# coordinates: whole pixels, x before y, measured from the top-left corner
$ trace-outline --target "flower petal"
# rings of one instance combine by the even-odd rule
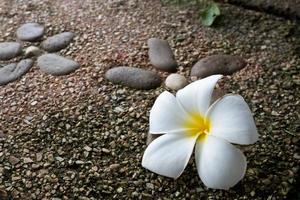
[[[190,158],[193,151],[195,142],[197,137],[187,137],[180,134],[166,134],[156,139],[151,143],[150,143],[145,152],[143,156],[142,162],[142,166],[150,170],[151,171],[161,175],[173,178],[177,178],[181,175],[185,168]]]
[[[220,137],[232,143],[241,144],[252,144],[258,140],[258,135],[256,127],[250,110],[247,104],[241,96],[237,95],[225,95],[224,97],[216,101],[209,109],[207,113],[207,117],[211,123],[211,127],[210,134],[215,136]]]
[[[195,152],[196,162],[198,173],[202,181],[207,187],[215,189],[228,189],[238,183],[244,176],[246,169],[246,159],[242,152],[238,149],[223,139],[208,135],[205,139],[206,140],[197,142]]]
[[[184,130],[183,123],[189,117],[187,114],[179,104],[174,95],[166,91],[159,95],[154,104],[150,112],[150,133],[153,134],[160,134],[174,132],[180,132]]]
[[[177,92],[176,97],[181,104],[184,108],[184,109],[190,113],[194,113],[197,112],[204,116],[204,115],[209,107],[213,90],[217,82],[222,76],[223,75],[214,75],[194,82],[185,87]]]

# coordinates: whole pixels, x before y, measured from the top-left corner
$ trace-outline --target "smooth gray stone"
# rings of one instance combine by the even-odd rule
[[[37,58],[37,64],[41,70],[42,71],[49,74],[57,76],[66,75],[71,73],[78,69],[80,65],[76,62],[70,59],[54,54],[45,54]]]
[[[111,69],[107,71],[105,75],[106,79],[113,83],[114,84],[118,84],[132,88],[139,89],[152,89],[156,88],[160,86],[162,81],[159,75],[151,71],[149,71],[137,68],[129,67],[125,67],[121,66],[123,67],[116,67]]]
[[[230,75],[234,73],[235,72],[240,70],[246,66],[246,64],[245,60],[238,56],[228,55],[218,54],[220,55],[214,55],[204,58],[199,61],[192,67],[191,72],[191,76],[195,76],[199,78],[203,78],[208,77],[208,76],[217,74]]]
[[[1,68],[0,69],[0,85],[4,85],[16,80],[22,76],[27,72],[29,71],[33,64],[33,60],[29,59],[23,59],[25,60],[21,60],[19,63],[15,63],[9,64]]]
[[[170,72],[175,72],[177,69],[178,65],[176,61],[173,53],[170,46],[167,41],[155,38],[150,38],[148,41],[148,45],[149,49],[148,53],[150,61],[151,64],[156,68],[163,71]]]
[[[41,25],[37,23],[27,23],[25,24],[24,24],[20,27],[17,30],[17,38],[23,41],[35,41],[39,39],[43,36],[44,32],[44,27]]]
[[[68,32],[63,32],[65,33],[61,33],[48,38],[46,40],[42,42],[42,48],[47,51],[49,52],[53,52],[58,51],[68,46],[74,37],[74,33]]]
[[[22,51],[21,46],[19,43],[15,42],[1,42],[0,45],[0,60],[8,60],[16,57],[21,54]]]

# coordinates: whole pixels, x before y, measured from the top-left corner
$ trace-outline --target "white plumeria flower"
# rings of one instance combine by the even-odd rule
[[[246,159],[242,152],[231,144],[232,143],[245,145],[255,143],[258,139],[258,133],[250,110],[247,104],[241,96],[237,95],[226,95],[210,105],[211,98],[214,87],[222,75],[215,75],[194,82],[177,92],[176,97],[170,93],[166,91],[159,95],[150,112],[150,134],[165,134],[150,143],[145,152],[142,161],[142,166],[158,174],[176,179],[182,174],[190,158],[195,145],[195,154],[197,170],[202,181],[207,187],[217,189],[228,189],[236,184],[242,179],[245,174],[247,164]]]

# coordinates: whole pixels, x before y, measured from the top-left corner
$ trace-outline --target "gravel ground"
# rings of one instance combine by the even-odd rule
[[[78,199],[82,200],[91,199],[266,199],[270,200],[287,199],[296,199],[296,192],[299,187],[299,166],[300,162],[299,145],[299,88],[300,83],[299,72],[300,61],[299,54],[299,39],[296,34],[299,30],[296,23],[272,16],[239,8],[229,5],[221,5],[223,16],[218,20],[214,28],[205,28],[198,22],[196,11],[163,6],[157,1],[129,1],[81,0],[74,1],[68,0],[0,0],[0,41],[15,40],[15,31],[23,22],[36,21],[45,25],[47,36],[66,31],[76,32],[75,41],[67,48],[61,51],[61,55],[70,56],[82,65],[75,73],[61,77],[54,77],[43,73],[35,66],[20,80],[0,88],[0,142],[0,199]],[[192,65],[199,59],[215,53],[225,53],[242,55],[249,63],[246,68],[232,76],[225,77],[221,82],[219,87],[244,96],[253,112],[261,138],[255,145],[242,148],[248,160],[248,167],[245,178],[236,186],[228,191],[206,189],[199,179],[193,159],[181,177],[176,181],[151,173],[141,167],[141,158],[146,147],[149,111],[155,99],[166,88],[162,86],[156,90],[140,91],[110,84],[104,78],[105,71],[114,66],[121,65],[134,66],[155,71],[149,63],[146,42],[151,36],[169,40],[180,66],[180,73],[188,77]],[[158,72],[164,78],[169,74]]]

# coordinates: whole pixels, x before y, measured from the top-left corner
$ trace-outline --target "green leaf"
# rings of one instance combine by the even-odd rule
[[[201,14],[201,20],[203,25],[206,26],[211,26],[216,18],[216,17],[220,15],[220,10],[217,4],[213,2],[213,3],[210,4]]]

